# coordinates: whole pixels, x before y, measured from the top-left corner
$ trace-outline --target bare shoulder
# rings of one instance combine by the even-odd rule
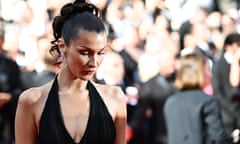
[[[52,82],[49,82],[49,83],[39,87],[30,88],[21,93],[19,97],[16,114],[15,119],[15,123],[14,128],[15,126],[16,139],[16,143],[36,143],[37,139],[36,140],[39,126],[39,122],[44,105],[44,103],[48,95],[47,94],[51,85]]]
[[[113,120],[119,119],[117,118],[119,117],[126,117],[126,97],[124,93],[123,92],[120,87],[116,86],[100,84],[93,83],[100,94],[103,100],[108,108],[108,109],[112,116]]]
[[[22,92],[19,98],[18,104],[19,103],[20,105],[27,106],[33,106],[37,104],[43,100],[47,95],[45,94],[49,91],[51,84],[52,83],[48,83],[44,85],[43,86],[30,88]]]
[[[117,101],[121,101],[125,100],[124,101],[126,100],[126,96],[125,95],[121,89],[120,87],[111,85],[98,84],[94,83],[94,85],[95,85],[97,89],[103,97],[108,97],[106,98],[112,99]]]
[[[112,118],[113,119],[116,130],[116,134],[117,132],[115,143],[121,144],[125,144],[126,136],[127,115],[126,102],[126,97],[121,88],[117,86],[108,85],[98,84],[94,83],[96,84],[94,84],[100,94],[106,105],[110,114],[111,114]]]

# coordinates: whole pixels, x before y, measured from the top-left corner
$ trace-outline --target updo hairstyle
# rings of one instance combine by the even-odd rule
[[[50,49],[50,54],[60,56],[60,51],[58,45],[58,41],[61,37],[63,39],[67,47],[71,43],[69,42],[76,39],[80,37],[82,31],[96,32],[98,33],[106,31],[104,24],[101,18],[101,14],[99,9],[94,5],[90,3],[85,2],[85,0],[76,0],[76,1],[72,3],[68,3],[63,6],[60,11],[60,15],[55,17],[53,20],[52,26],[53,30],[53,35],[54,39],[51,42],[52,45]]]

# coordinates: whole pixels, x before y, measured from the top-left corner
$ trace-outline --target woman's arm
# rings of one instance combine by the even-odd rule
[[[229,77],[230,85],[231,83],[232,87],[238,87],[240,83],[240,68],[239,64],[240,60],[240,50],[239,48],[235,54],[234,54],[233,58],[233,62],[231,63]]]
[[[10,93],[0,92],[0,109],[6,104],[10,101],[11,97]]]
[[[15,121],[15,138],[16,144],[36,144],[37,142],[37,137],[38,133],[37,128],[34,117],[34,103],[32,97],[37,95],[31,90],[29,90],[22,93],[19,98],[16,114]]]
[[[118,91],[117,102],[118,104],[117,109],[117,113],[115,121],[116,133],[116,137],[115,144],[126,144],[126,131],[127,125],[126,118],[127,120],[126,104],[126,97],[120,89],[119,87]]]

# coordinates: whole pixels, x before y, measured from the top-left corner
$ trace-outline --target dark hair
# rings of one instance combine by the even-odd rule
[[[153,12],[153,23],[156,23],[157,17],[160,16],[164,16],[167,20],[169,24],[168,31],[171,32],[172,30],[171,26],[170,22],[171,24],[171,19],[168,13],[168,11],[160,8],[156,7]]]
[[[161,9],[157,7],[156,7],[153,12],[153,23],[155,23],[158,16],[161,15],[162,15],[162,9]]]
[[[58,47],[57,42],[62,37],[68,47],[69,45],[71,40],[74,40],[79,37],[80,32],[85,30],[88,31],[100,33],[101,32],[106,31],[103,21],[101,20],[101,16],[100,11],[96,6],[90,3],[86,3],[85,0],[76,0],[75,2],[66,4],[61,8],[60,15],[55,17],[53,20],[53,24],[52,24],[54,40],[51,41],[52,47],[51,45],[50,53],[56,55],[54,54],[60,55],[60,51]]]
[[[230,34],[225,38],[224,45],[224,50],[227,45],[231,45],[235,43],[239,45],[240,45],[240,34],[236,33],[232,33]]]

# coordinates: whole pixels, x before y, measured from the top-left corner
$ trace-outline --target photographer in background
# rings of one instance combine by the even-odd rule
[[[21,91],[20,70],[20,69],[14,60],[10,59],[7,55],[7,52],[3,50],[4,38],[4,31],[0,29],[0,144],[9,144],[14,142],[14,120],[17,101],[18,95],[19,95]]]
[[[233,135],[234,134],[236,136],[233,136],[236,142],[239,141],[240,118],[240,73],[239,69],[240,69],[239,63],[240,59],[240,34],[236,33],[233,33],[228,35],[225,39],[224,44],[224,48],[220,58],[213,66],[213,73],[212,82],[214,90],[214,95],[220,102],[222,108],[222,112],[223,122],[226,129],[228,133]]]

